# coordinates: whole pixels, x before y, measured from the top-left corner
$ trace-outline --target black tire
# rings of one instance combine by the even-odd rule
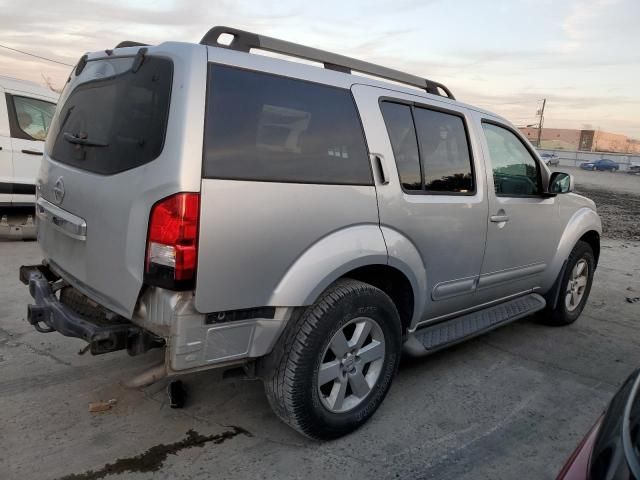
[[[351,432],[361,426],[372,416],[387,394],[399,364],[402,340],[400,319],[396,307],[389,297],[379,289],[363,282],[351,279],[340,279],[327,289],[313,305],[308,307],[291,319],[274,351],[263,360],[264,364],[258,366],[264,381],[266,395],[273,410],[283,421],[301,433],[313,439],[324,440],[338,438]],[[356,318],[365,317],[373,319],[379,327],[385,343],[384,355],[376,382],[367,394],[356,407],[343,413],[335,413],[326,408],[320,397],[318,374],[319,368],[329,344],[335,333]]]
[[[588,299],[592,284],[596,264],[592,248],[587,242],[579,241],[574,248],[569,256],[567,264],[560,285],[558,297],[555,308],[547,307],[539,317],[542,323],[554,326],[563,326],[571,324],[575,322],[581,314]],[[588,266],[588,276],[586,285],[581,300],[573,310],[569,310],[566,304],[567,290],[568,284],[573,270],[577,263],[584,258]]]

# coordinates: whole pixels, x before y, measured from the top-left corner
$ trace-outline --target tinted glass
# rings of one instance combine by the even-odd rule
[[[455,115],[421,108],[414,108],[415,121],[420,147],[425,187],[426,191],[440,192],[463,193],[473,192],[474,188],[470,154],[463,119]]]
[[[408,105],[404,105],[390,102],[382,102],[381,108],[391,143],[401,182],[404,189],[409,190],[420,190],[422,185],[417,142],[412,116],[411,109]]]
[[[521,141],[510,130],[488,123],[483,123],[483,129],[487,141],[493,173],[495,190],[496,194],[508,196],[535,195],[541,193],[538,170],[538,164]]]
[[[52,126],[51,132],[55,140],[49,153],[56,160],[78,168],[101,174],[113,174],[145,164],[159,156],[163,148],[169,109],[173,69],[173,63],[167,59],[147,56],[136,73],[132,69],[134,57],[122,57],[88,62],[78,78],[74,78],[70,93],[63,92],[63,105]]]
[[[360,123],[350,91],[278,76],[210,64],[209,75],[209,92],[207,105],[204,164],[204,177],[269,181],[340,184],[371,184],[372,180],[369,160]]]
[[[45,140],[56,106],[54,103],[21,96],[12,96],[16,117],[20,130],[30,137],[35,140]]]

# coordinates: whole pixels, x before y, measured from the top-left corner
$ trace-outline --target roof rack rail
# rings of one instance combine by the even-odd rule
[[[115,46],[114,48],[137,47],[136,46],[144,47],[142,46],[150,46],[147,44],[134,41],[124,40],[126,41],[122,41]]]
[[[440,83],[417,76],[357,59],[278,39],[225,26],[215,26],[209,30],[201,40],[200,44],[247,52],[254,48],[322,63],[326,69],[347,73],[354,71],[378,77],[420,88],[431,94],[442,96],[455,100],[454,96],[446,86]],[[224,33],[233,37],[230,43],[220,43],[220,38]]]

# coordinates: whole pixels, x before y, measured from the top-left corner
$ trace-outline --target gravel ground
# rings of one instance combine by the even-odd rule
[[[560,166],[556,170],[565,171],[574,175],[576,186],[576,192],[594,200],[603,223],[603,236],[611,239],[640,241],[640,177],[619,172],[615,173],[585,171],[580,169]]]

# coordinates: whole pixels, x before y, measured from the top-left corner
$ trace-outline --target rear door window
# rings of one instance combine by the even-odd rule
[[[371,185],[372,179],[369,159],[362,129],[351,91],[275,75],[210,64],[203,169],[204,177],[213,178],[302,183]]]
[[[424,108],[408,104],[383,101],[380,106],[392,146],[402,187],[409,193],[416,193],[465,195],[474,193],[475,189],[471,152],[468,141],[468,137],[463,117],[459,114]]]
[[[62,106],[51,127],[52,142],[47,142],[48,153],[54,160],[85,170],[101,174],[114,174],[140,166],[157,158],[163,149],[169,110],[173,70],[173,62],[168,59],[146,55],[142,64],[135,72],[133,67],[135,57],[118,57],[89,61],[77,78],[71,73],[72,84],[68,86],[69,92],[63,92],[61,100]]]
[[[410,106],[408,105],[382,101],[381,108],[391,143],[402,187],[406,190],[422,190],[422,183],[419,154],[417,140]]]
[[[463,120],[460,116],[448,113],[422,108],[415,108],[414,113],[423,167],[425,190],[432,193],[445,193],[466,194],[473,193],[475,189],[473,176],[471,156],[466,132]]]

